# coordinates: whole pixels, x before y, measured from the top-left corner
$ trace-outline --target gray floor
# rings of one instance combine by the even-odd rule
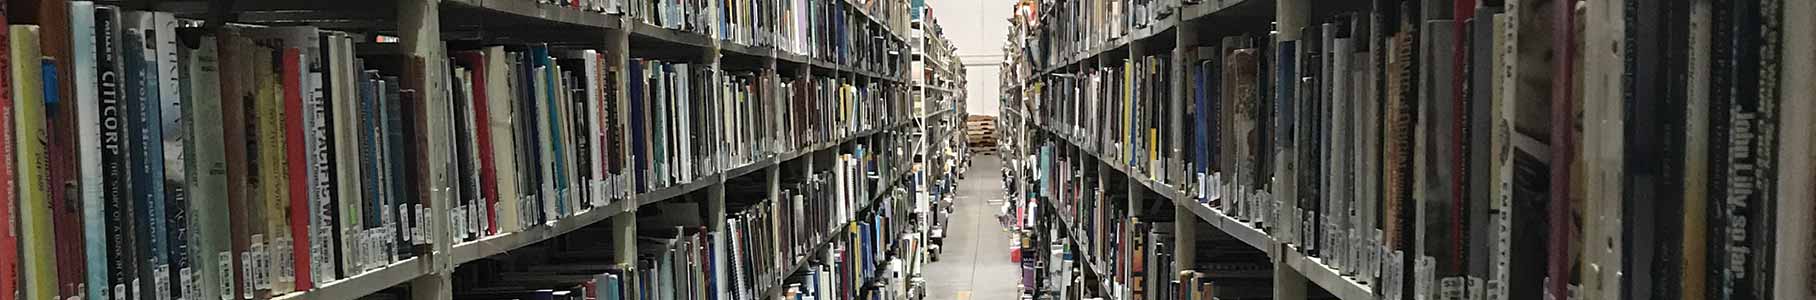
[[[1009,260],[1010,235],[996,220],[995,215],[1004,201],[999,160],[996,156],[973,156],[973,163],[964,179],[960,182],[958,195],[954,201],[955,207],[939,261],[928,264],[925,275],[929,285],[927,300],[1009,300],[1018,299],[1019,265]]]

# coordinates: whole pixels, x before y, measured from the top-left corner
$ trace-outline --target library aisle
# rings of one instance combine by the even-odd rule
[[[996,220],[995,216],[1002,202],[1002,184],[999,157],[979,155],[972,158],[973,164],[959,186],[955,206],[939,261],[930,263],[925,274],[928,280],[927,300],[1010,299],[1017,299],[1018,265],[1009,260],[1009,235]]]

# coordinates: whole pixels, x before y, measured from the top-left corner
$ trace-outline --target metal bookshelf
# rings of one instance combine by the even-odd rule
[[[1050,124],[1031,101],[1038,95],[1036,82],[1048,77],[1105,64],[1116,59],[1177,51],[1215,40],[1201,40],[1200,31],[1224,31],[1214,26],[1266,26],[1268,20],[1290,16],[1301,20],[1311,13],[1302,9],[1310,5],[1310,0],[1207,0],[1194,3],[1183,3],[1141,28],[1128,28],[1123,35],[1084,45],[1085,50],[1051,55],[1024,53],[1024,44],[1045,42],[1031,39],[1054,20],[1023,15],[1034,12],[1020,11],[1012,18],[1009,42],[1005,42],[1005,64],[1003,68],[1003,130],[1007,133],[1027,136],[1004,136],[1007,155],[1027,156],[1039,151],[1037,145],[1019,145],[1038,133],[1048,134],[1091,161],[1087,163],[1107,166],[1100,175],[1108,177],[1126,177],[1132,194],[1155,195],[1174,205],[1175,241],[1197,243],[1194,231],[1204,228],[1220,231],[1240,243],[1266,254],[1268,263],[1274,266],[1274,295],[1276,299],[1306,299],[1308,288],[1316,287],[1339,299],[1358,300],[1379,298],[1373,287],[1334,269],[1318,258],[1306,256],[1291,244],[1277,238],[1255,223],[1239,220],[1221,209],[1208,206],[1210,199],[1200,199],[1180,187],[1153,180],[1154,176],[1127,167],[1125,162],[1102,159],[1095,133],[1079,132],[1070,124]],[[1194,265],[1191,247],[1177,246],[1174,255],[1178,266]],[[1076,239],[1080,229],[1064,214],[1060,214],[1059,231]],[[1175,92],[1172,100],[1160,102],[1178,111],[1187,99]],[[1088,253],[1080,253],[1093,272],[1101,268]],[[1174,67],[1172,78],[1181,78],[1182,68]],[[1106,287],[1107,297],[1125,297]],[[1042,65],[1035,56],[1048,56],[1052,58]],[[1173,90],[1189,89],[1175,82]],[[1137,201],[1142,195],[1131,195],[1131,201]]]
[[[402,52],[422,57],[443,57],[444,40],[476,40],[485,42],[575,45],[598,49],[621,62],[633,55],[671,56],[692,59],[721,68],[721,61],[747,60],[772,72],[796,72],[800,75],[823,74],[850,81],[891,83],[903,87],[894,91],[904,93],[908,90],[906,49],[893,50],[882,58],[887,67],[882,69],[823,61],[810,54],[792,53],[771,47],[745,45],[697,33],[663,28],[617,15],[553,5],[534,0],[275,0],[216,3],[212,1],[163,1],[151,8],[175,12],[186,18],[269,25],[312,25],[328,29],[354,30],[385,36],[396,36]],[[625,266],[636,263],[636,213],[640,207],[704,191],[707,211],[719,213],[707,221],[710,232],[725,233],[724,187],[730,179],[746,176],[777,176],[782,164],[800,162],[811,166],[818,153],[834,151],[850,143],[865,142],[882,134],[903,134],[918,114],[904,112],[844,137],[795,149],[782,149],[756,161],[623,199],[520,231],[484,237],[475,241],[450,243],[451,219],[444,213],[430,213],[427,221],[433,242],[428,251],[375,270],[318,285],[312,289],[274,296],[286,300],[321,299],[353,299],[406,284],[413,299],[452,299],[450,276],[458,265],[513,251],[612,219],[615,261]],[[905,0],[900,8],[869,2],[840,0],[880,35],[867,42],[907,46]],[[430,207],[451,207],[452,195],[439,193],[426,199]],[[865,211],[884,201],[902,201],[879,191],[878,197],[866,200]],[[886,178],[886,190],[911,178],[906,172]],[[447,86],[440,75],[423,78],[427,87]],[[426,101],[445,101],[440,94],[428,93]],[[445,66],[429,65],[429,74],[443,72]],[[728,254],[719,252],[715,265],[722,265]],[[722,269],[714,281],[724,282],[726,275]],[[836,235],[815,244],[824,248]],[[450,158],[427,153],[432,160]],[[792,271],[802,266],[799,262],[786,270]]]

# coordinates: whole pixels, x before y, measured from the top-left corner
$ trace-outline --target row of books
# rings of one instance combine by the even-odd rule
[[[892,40],[877,40],[870,38],[900,31],[905,35],[906,28],[896,23],[906,24],[907,2],[899,0],[706,0],[684,1],[620,0],[506,0],[553,6],[605,14],[621,15],[652,26],[697,34],[746,46],[769,47],[793,54],[810,56],[830,62],[861,63],[868,70],[883,73],[894,67],[881,55],[891,51],[902,52],[906,45]]]
[[[1118,39],[1130,34],[1135,29],[1146,28],[1176,13],[1182,5],[1196,3],[1200,1],[1160,0],[1081,0],[1060,2],[1038,6],[1040,19],[1032,33],[1037,36],[1024,45],[1035,67],[1044,69],[1052,64],[1066,62],[1074,55],[1095,50],[1104,45],[1115,43]]]
[[[771,107],[787,104],[828,121],[798,124],[823,128],[817,142],[847,137],[906,105],[888,84],[869,83],[863,88],[823,78],[825,98],[801,95],[788,102],[764,96],[763,79],[742,73],[725,74],[697,64],[634,59],[622,67],[598,50],[552,50],[543,44],[450,48],[446,59],[405,56],[388,44],[356,44],[357,35],[305,27],[236,27],[208,31],[164,12],[132,11],[80,1],[54,5],[67,16],[16,27],[6,51],[18,61],[9,83],[16,102],[5,132],[21,137],[45,137],[45,143],[8,143],[8,150],[20,154],[3,175],[23,183],[3,215],[18,217],[20,235],[0,243],[0,266],[0,288],[33,296],[182,297],[186,295],[261,298],[303,290],[406,260],[434,238],[424,229],[431,213],[447,213],[455,242],[511,233],[626,199],[633,193],[684,183],[756,160],[776,131],[763,129]],[[446,191],[453,207],[432,208],[428,199]],[[421,84],[426,76],[441,76],[448,84],[435,91]],[[428,65],[446,65],[446,74],[426,75]]]
[[[858,299],[875,300],[898,299],[906,292],[887,288],[890,283],[882,282],[883,278],[900,279],[885,273],[897,252],[891,248],[901,245],[893,241],[908,220],[897,214],[901,207],[884,205],[856,220],[847,227],[834,229],[840,232],[822,252],[813,254],[808,260],[801,273],[789,276],[782,287],[779,297],[772,299]],[[895,193],[893,197],[906,197],[906,193]]]
[[[0,294],[40,298],[99,298],[264,297],[300,290],[406,259],[417,251],[411,246],[429,241],[422,231],[423,161],[400,154],[436,148],[415,138],[424,136],[422,88],[400,79],[405,61],[389,54],[355,55],[352,35],[303,27],[195,29],[165,12],[131,11],[87,1],[36,3],[30,24],[10,25],[5,52],[11,67],[0,131],[19,138],[0,147],[17,160],[6,160],[0,176],[19,185],[0,194],[0,214],[12,220],[4,230],[21,233],[0,238]]]
[[[703,227],[664,227],[652,229],[639,229],[637,270],[636,279],[638,299],[655,300],[695,300],[716,299],[721,284],[712,280],[716,270],[724,266],[714,265],[713,240]]]
[[[1137,141],[1179,144],[1189,177],[1134,166],[1135,175],[1180,187],[1207,205],[1262,231],[1389,298],[1480,294],[1490,298],[1681,298],[1685,297],[1792,298],[1804,296],[1811,248],[1804,192],[1787,183],[1807,181],[1808,149],[1793,144],[1810,139],[1805,125],[1786,117],[1808,111],[1806,90],[1785,83],[1807,78],[1809,37],[1783,28],[1808,25],[1791,17],[1811,10],[1796,1],[1747,0],[1705,4],[1689,1],[1635,1],[1584,6],[1582,16],[1554,14],[1576,10],[1516,2],[1431,10],[1438,1],[1378,0],[1330,14],[1309,26],[1270,33],[1260,26],[1185,51],[1193,63],[1187,78],[1186,144],[1159,133]],[[1073,79],[1084,89],[1052,89],[1060,79],[1046,79],[1036,107],[1054,124],[1069,124],[1065,118],[1091,117],[1091,69]],[[1078,116],[1049,114],[1070,106],[1087,106]],[[1125,152],[1101,151],[1112,162],[1126,162]],[[1113,112],[1110,121],[1071,121],[1121,127]],[[1626,288],[1643,283],[1656,289]]]

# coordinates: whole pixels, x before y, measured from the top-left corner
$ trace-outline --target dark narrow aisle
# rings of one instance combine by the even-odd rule
[[[999,157],[979,155],[973,157],[973,164],[959,184],[958,195],[954,201],[954,209],[939,261],[928,264],[925,275],[928,280],[928,300],[1018,299],[1019,265],[1009,260],[1010,233],[1004,230],[995,217],[1004,201]]]

